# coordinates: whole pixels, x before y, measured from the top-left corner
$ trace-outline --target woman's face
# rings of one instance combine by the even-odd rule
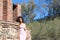
[[[20,22],[22,22],[22,18],[18,18],[20,19]]]

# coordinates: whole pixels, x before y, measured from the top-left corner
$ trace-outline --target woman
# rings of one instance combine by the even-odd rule
[[[23,17],[19,16],[18,18],[17,16],[16,22],[19,22],[19,26],[20,32],[20,40],[26,40],[27,35],[26,34],[26,25],[25,25]]]

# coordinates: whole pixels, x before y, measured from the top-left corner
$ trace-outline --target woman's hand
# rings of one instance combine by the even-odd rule
[[[21,28],[17,26],[17,27],[14,28],[17,30],[19,30]]]
[[[17,30],[21,29],[19,28],[21,27],[17,27]]]
[[[26,39],[28,39],[28,30],[25,30],[26,34]]]

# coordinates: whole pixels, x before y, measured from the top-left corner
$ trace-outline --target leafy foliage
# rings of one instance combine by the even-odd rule
[[[30,1],[26,4],[26,3],[21,4],[22,6],[22,15],[25,19],[26,20],[27,18],[27,22],[31,22],[35,19],[34,18],[36,15],[34,12],[35,7],[37,6],[35,4],[32,0]]]
[[[32,40],[60,40],[60,20],[56,19],[53,21],[41,22],[42,23],[37,22],[33,22],[28,24],[27,25],[28,28],[31,29]]]

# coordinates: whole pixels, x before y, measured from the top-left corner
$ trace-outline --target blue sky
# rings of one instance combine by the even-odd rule
[[[25,0],[12,0],[14,4],[20,3],[18,4],[20,4],[24,2],[28,3],[27,2],[29,1]],[[44,17],[43,15],[42,17],[42,14],[40,12],[36,11],[35,12],[37,16],[34,18],[36,19]],[[45,15],[49,14],[48,13],[45,8],[42,7],[42,4],[40,7],[44,12],[45,13],[47,13]],[[35,4],[38,5],[39,5],[38,2],[38,0],[34,0]],[[43,0],[39,2],[41,2],[41,4],[45,3],[44,2]]]
[[[29,2],[26,0],[12,0],[13,2],[13,3],[17,4],[15,3],[20,3],[18,4],[25,2]]]

